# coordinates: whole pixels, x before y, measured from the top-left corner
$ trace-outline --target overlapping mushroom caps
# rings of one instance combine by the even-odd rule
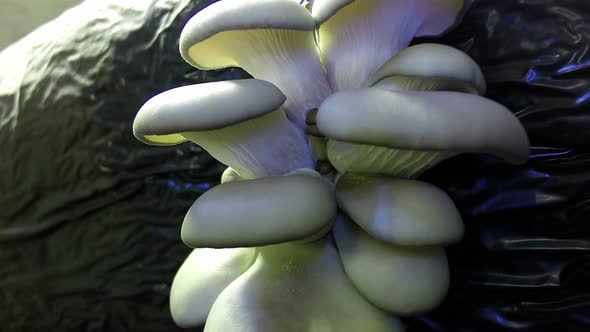
[[[198,12],[186,25],[180,37],[180,51],[186,61],[201,70],[240,66],[255,79],[201,84],[174,89],[151,98],[140,110],[134,124],[134,135],[149,145],[173,145],[189,140],[204,147],[213,156],[230,167],[222,175],[221,184],[201,196],[190,208],[183,223],[181,239],[194,250],[180,268],[172,286],[170,302],[173,319],[179,326],[192,327],[205,323],[205,332],[245,331],[403,331],[397,315],[412,315],[433,309],[443,300],[449,284],[449,271],[443,246],[459,241],[464,232],[460,214],[444,191],[412,178],[443,160],[463,152],[487,153],[517,164],[527,159],[529,139],[518,120],[504,107],[483,97],[487,86],[478,65],[463,52],[443,45],[423,44],[406,48],[414,36],[439,36],[458,22],[471,0],[320,0],[299,2],[294,0],[221,0]]]
[[[407,48],[382,65],[364,84],[364,88],[338,92],[330,96],[320,105],[316,120],[317,131],[329,138],[326,147],[327,158],[339,172],[373,173],[407,177],[414,177],[443,160],[463,152],[487,153],[514,163],[523,163],[528,156],[529,144],[528,137],[521,124],[511,112],[501,105],[478,95],[486,92],[485,80],[477,64],[465,54],[448,46],[432,44],[424,44]]]

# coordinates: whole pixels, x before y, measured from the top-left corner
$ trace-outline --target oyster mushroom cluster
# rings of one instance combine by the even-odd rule
[[[443,191],[427,183],[415,180],[423,171],[459,153],[486,153],[513,163],[525,162],[530,145],[524,128],[509,110],[483,96],[487,86],[477,63],[457,49],[433,43],[407,47],[414,37],[442,35],[456,24],[469,5],[469,0],[317,0],[301,4],[292,0],[220,0],[197,13],[187,23],[180,36],[180,51],[185,61],[202,70],[240,66],[255,78],[184,86],[155,95],[138,111],[133,128],[136,137],[149,145],[173,145],[188,141],[198,144],[227,167],[220,184],[199,197],[186,214],[181,233],[183,242],[194,249],[180,268],[171,286],[170,305],[173,319],[181,328],[204,325],[207,332],[248,331],[256,332],[403,331],[399,316],[416,315],[433,309],[444,299],[449,283],[449,269],[443,246],[459,241],[463,234],[463,222],[453,202]]]

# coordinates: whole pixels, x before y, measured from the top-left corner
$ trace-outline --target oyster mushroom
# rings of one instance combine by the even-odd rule
[[[353,174],[345,174],[338,179],[336,186],[336,196],[339,207],[357,224],[366,232],[377,239],[397,245],[404,246],[414,246],[447,245],[458,241],[463,237],[464,229],[461,217],[452,200],[441,190],[434,186],[424,182],[404,179],[372,176],[364,176]]]
[[[199,12],[190,19],[182,31],[180,39],[180,50],[183,57],[190,64],[200,69],[215,69],[229,67],[241,67],[253,76],[273,83],[288,96],[284,106],[288,117],[301,128],[305,127],[305,112],[319,105],[322,100],[330,94],[331,90],[318,55],[319,51],[314,39],[315,24],[308,10],[294,1],[272,0],[228,1],[224,0],[212,4]]]
[[[390,91],[373,87],[340,92],[333,94],[322,103],[316,120],[319,131],[330,139],[327,146],[328,158],[339,172],[379,173],[391,175],[413,177],[434,164],[457,153],[468,152],[487,153],[514,163],[526,162],[529,150],[529,142],[528,137],[522,125],[512,113],[500,104],[479,96],[465,93],[438,91]],[[336,146],[340,142],[357,144],[343,147]]]
[[[258,179],[229,182],[215,187],[201,195],[189,210],[182,225],[181,236],[184,243],[191,247],[209,247],[218,248],[258,246],[305,239],[325,230],[332,221],[336,211],[336,205],[332,189],[322,177],[299,174],[287,176],[270,176]]]
[[[314,163],[310,155],[305,135],[294,127],[287,119],[281,107],[286,97],[269,82],[253,79],[216,82],[185,86],[166,91],[153,97],[142,106],[135,119],[133,129],[135,136],[145,143],[153,145],[175,145],[189,140],[201,146],[219,161],[231,167],[243,178],[254,178],[269,175],[280,175],[298,168],[313,167]]]
[[[326,68],[330,84],[335,91],[359,87],[384,63],[407,46],[414,37],[445,34],[460,18],[471,2],[462,0],[418,0],[414,1],[392,0],[315,0],[312,7],[312,16],[319,26],[317,37],[321,53],[321,59]]]
[[[220,249],[201,248],[193,250],[178,270],[171,287],[170,296],[170,308],[173,320],[179,327],[194,327],[204,324],[211,308],[220,293],[232,282],[248,269],[254,262],[257,254],[255,248],[242,248]]]
[[[221,176],[221,184],[227,183],[229,182],[243,180],[243,179],[235,170],[230,167],[229,167],[225,169]]]
[[[450,278],[447,260],[444,251],[441,247],[405,247],[395,246],[372,238],[345,217],[339,217],[335,223],[334,228],[334,235],[341,259],[347,275],[353,284],[367,300],[383,310],[400,315],[412,315],[432,310],[441,303],[447,292]]]
[[[398,84],[407,81],[409,86],[403,90],[436,90],[459,91],[475,93],[482,95],[486,93],[486,82],[479,66],[465,53],[455,48],[440,44],[425,43],[409,47],[403,50],[382,65],[362,86],[366,87],[383,85],[383,80],[392,80]],[[420,87],[419,82],[423,83],[424,87]]]
[[[386,314],[370,305],[353,287],[345,275],[335,248],[329,241],[324,239],[308,243],[289,243],[258,248],[260,253],[253,265],[222,292],[213,305],[205,326],[205,332],[247,331],[266,332],[299,332],[350,331],[393,332],[404,331],[399,320]]]

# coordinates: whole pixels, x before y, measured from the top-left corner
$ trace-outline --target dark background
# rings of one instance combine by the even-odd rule
[[[175,147],[150,147],[136,141],[131,132],[132,118],[145,100],[163,90],[187,84],[248,77],[242,70],[200,72],[181,61],[177,44],[180,31],[190,16],[213,1],[149,0],[137,7],[120,0],[86,2],[0,54],[0,331],[181,331],[171,321],[167,299],[173,275],[190,250],[180,242],[180,227],[185,211],[199,195],[217,183],[223,167],[196,146],[188,143]],[[530,135],[533,151],[526,166],[510,166],[484,156],[464,155],[446,161],[421,177],[441,187],[454,199],[465,220],[467,232],[464,241],[448,250],[453,282],[446,302],[435,313],[404,320],[409,331],[590,331],[590,54],[590,2],[579,0],[480,0],[470,9],[462,24],[444,38],[418,40],[440,42],[458,47],[471,55],[481,65],[489,85],[488,97],[505,105],[521,119]]]

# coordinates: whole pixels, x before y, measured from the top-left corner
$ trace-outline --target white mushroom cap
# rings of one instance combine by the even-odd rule
[[[336,196],[339,207],[366,232],[377,239],[397,245],[410,246],[445,245],[459,241],[463,237],[464,227],[460,215],[451,199],[447,196],[445,192],[434,186],[421,181],[384,177],[373,177],[350,174],[346,174],[340,177],[336,185]]]
[[[201,146],[217,159],[232,168],[242,177],[251,178],[269,175],[280,175],[297,168],[312,167],[313,163],[304,134],[291,125],[280,106],[285,100],[285,96],[272,84],[263,80],[248,79],[242,80],[215,82],[186,86],[166,91],[153,97],[144,104],[136,116],[133,127],[134,133],[139,140],[152,145],[174,145],[190,140]]]
[[[439,247],[399,247],[379,241],[371,237],[351,222],[344,218],[338,218],[334,226],[334,235],[345,271],[351,281],[364,297],[379,308],[398,315],[412,315],[429,311],[433,309],[441,303],[447,293],[450,278],[447,260],[443,249]]]
[[[254,262],[257,254],[255,248],[210,249],[206,248],[200,248],[192,251],[177,272],[171,287],[170,298],[170,307],[173,320],[178,326],[186,328],[199,326],[205,323],[208,314],[214,302],[222,291],[232,282],[248,269]]]
[[[224,290],[215,302],[205,325],[205,332],[249,331],[264,332],[280,332],[301,331],[316,332],[341,331],[402,332],[403,328],[399,320],[382,312],[368,303],[353,287],[345,275],[335,249],[326,239],[310,243],[292,243],[269,246],[260,248],[260,254],[251,268]]]
[[[466,83],[476,89],[479,94],[485,94],[486,88],[486,83],[482,72],[476,62],[463,52],[455,48],[440,44],[425,43],[409,47],[400,52],[385,63],[365,82],[364,86],[369,87],[390,76],[408,76],[421,77],[431,79],[444,79]],[[420,89],[423,90],[433,90],[431,89]]]
[[[514,163],[521,163],[527,160],[529,150],[529,142],[528,137],[522,125],[512,113],[500,104],[482,97],[464,93],[432,91],[421,92],[411,91],[390,91],[373,88],[366,88],[335,93],[329,97],[321,104],[317,119],[317,126],[324,135],[335,140],[403,149],[426,151],[473,152],[488,153]]]
[[[183,242],[191,247],[245,247],[265,245],[303,239],[318,232],[331,222],[336,212],[336,204],[332,189],[320,176],[298,175],[290,176],[271,176],[258,179],[231,182],[216,186],[199,197],[189,210],[183,223],[181,234]]]
[[[166,91],[151,98],[143,105],[136,116],[133,126],[133,130],[136,137],[147,144],[156,145],[173,145],[185,142],[187,138],[181,134],[187,132],[215,130],[241,123],[248,120],[260,117],[279,109],[286,99],[280,90],[270,83],[265,81],[252,79],[225,81],[183,86]]]
[[[463,0],[315,0],[312,9],[312,16],[320,26],[318,32],[318,41],[321,51],[321,59],[327,70],[329,82],[335,91],[359,87],[368,78],[385,62],[407,46],[415,36],[428,36],[439,35],[450,29],[458,20],[469,4]]]
[[[180,40],[180,50],[183,57],[190,64],[200,69],[214,69],[239,66],[244,69],[253,76],[271,82],[281,89],[288,96],[284,108],[289,118],[301,128],[305,127],[304,117],[306,111],[317,106],[331,91],[319,58],[314,36],[315,23],[307,10],[294,1],[274,0],[257,0],[241,1],[223,0],[212,4],[199,12],[191,18],[183,29]]]

